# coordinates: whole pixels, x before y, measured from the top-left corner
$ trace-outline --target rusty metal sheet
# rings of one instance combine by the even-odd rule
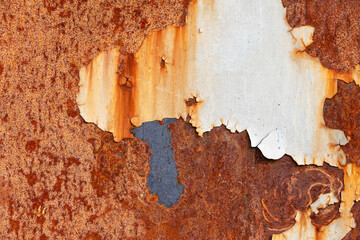
[[[337,93],[336,79],[357,82],[357,26],[358,2],[354,1],[284,1],[291,29],[283,19],[285,12],[280,0],[272,1],[233,1],[196,1],[190,6],[187,25],[178,29],[172,26],[162,29],[169,24],[180,25],[184,24],[188,1],[99,1],[95,0],[4,1],[0,5],[0,239],[258,239],[281,238],[294,239],[311,237],[317,239],[339,238],[349,232],[344,239],[355,239],[359,237],[359,203],[359,182],[357,118],[358,86],[339,82],[339,93],[325,103],[323,120],[323,100]],[[132,116],[139,101],[133,101],[147,94],[136,95],[133,79],[140,76],[149,77],[148,71],[133,75],[138,66],[134,59],[150,65],[149,71],[154,73],[151,79],[154,83],[165,80],[171,74],[172,83],[155,89],[156,94],[149,96],[165,96],[161,104],[162,113],[148,109],[146,114],[182,116],[192,123],[178,120],[171,126],[172,144],[180,182],[185,188],[177,204],[170,209],[158,204],[158,196],[150,193],[146,182],[150,170],[151,147],[128,133],[132,123],[138,127],[143,120]],[[261,104],[271,107],[272,95],[286,90],[298,92],[299,103],[305,101],[310,109],[296,115],[295,110],[301,112],[304,106],[300,104],[283,112],[272,111],[269,119],[281,117],[281,123],[289,123],[289,115],[300,116],[303,124],[290,125],[295,135],[285,139],[286,144],[304,143],[300,149],[301,154],[325,153],[327,148],[339,151],[338,131],[331,131],[322,126],[324,135],[314,133],[315,139],[308,141],[310,134],[296,135],[311,125],[313,131],[321,123],[344,132],[349,142],[344,148],[347,164],[339,169],[324,163],[322,167],[297,165],[288,154],[275,161],[268,160],[263,153],[269,157],[277,151],[272,144],[286,134],[283,129],[263,138],[269,131],[256,137],[246,123],[227,122],[234,116],[227,115],[218,121],[204,115],[213,105],[214,117],[218,118],[235,105],[231,98],[239,93],[259,102],[246,107],[248,121],[260,124],[249,116],[254,112],[263,110]],[[116,104],[126,102],[127,108],[110,108],[104,113],[119,116],[113,127],[116,137],[92,124],[86,124],[79,115],[84,105],[79,104],[79,94],[85,85],[79,77],[87,66],[103,66],[110,58],[117,62],[117,82],[109,81],[108,90],[101,85],[87,99],[94,106],[88,114],[100,115],[102,104]],[[206,76],[206,82],[198,82],[188,77],[187,69],[195,72],[196,62],[183,61],[185,46],[193,47],[194,55],[205,50],[202,60],[210,63],[199,76]],[[274,75],[281,73],[283,60],[296,66],[296,78],[291,77],[279,88],[272,87]],[[291,147],[284,150],[295,157],[298,163],[323,163],[321,155],[301,162]],[[209,44],[221,42],[221,53],[209,57]],[[247,59],[264,65],[239,63],[236,50],[242,50]],[[246,96],[252,86],[263,90],[269,86],[269,94]],[[234,37],[244,45],[233,49],[230,35],[242,28],[247,29]],[[236,65],[250,71],[224,74],[223,69]],[[248,46],[256,46],[260,42],[270,47],[253,54]],[[195,41],[188,41],[186,31],[194,27]],[[104,76],[111,74],[107,69],[116,69],[110,64],[106,64]],[[219,20],[224,25],[212,25],[213,29],[206,24]],[[261,140],[266,147],[261,150],[254,148]],[[100,74],[101,79],[94,79],[93,84],[109,79]],[[316,149],[302,148],[307,145],[313,147],[314,142],[321,145]],[[280,58],[276,61],[269,61],[269,53]],[[298,83],[295,91],[287,88],[294,82]],[[335,140],[321,138],[335,133]],[[119,102],[106,102],[108,95]],[[327,162],[336,166],[336,156]],[[216,90],[218,94],[215,100],[210,93]],[[164,106],[171,105],[179,107],[180,111]],[[247,44],[245,37],[257,40]],[[297,23],[290,22],[296,18],[303,19]],[[187,65],[179,69],[178,62]],[[213,72],[221,73],[212,79]],[[189,21],[197,18],[201,23]],[[322,147],[329,142],[335,145]],[[258,74],[263,65],[263,75]],[[320,63],[332,70],[325,69]]]
[[[131,56],[121,56],[117,48],[96,57],[91,64],[80,70],[80,90],[77,100],[81,114],[87,122],[95,122],[101,129],[113,132],[117,141],[128,136],[131,124],[138,126],[143,122],[161,119],[167,117],[185,119],[188,114],[184,100],[194,96],[202,104],[191,116],[191,122],[200,135],[214,127],[223,124],[233,132],[247,130],[253,146],[257,146],[267,158],[277,159],[286,154],[291,155],[298,164],[313,164],[322,165],[324,161],[336,166],[346,158],[338,145],[345,144],[347,140],[341,131],[325,127],[322,115],[322,105],[326,97],[331,97],[336,91],[336,82],[333,76],[338,74],[323,67],[319,60],[301,51],[313,44],[312,35],[314,28],[307,26],[291,29],[284,18],[286,10],[279,1],[258,0],[249,2],[243,1],[211,1],[199,0],[191,3],[188,11],[187,22],[182,28],[172,27],[150,34],[144,41],[138,52]],[[342,73],[349,78],[356,77],[354,72]]]

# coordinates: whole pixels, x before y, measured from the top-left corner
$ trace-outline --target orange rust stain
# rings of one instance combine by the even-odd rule
[[[202,104],[203,104],[203,101],[201,100],[197,100],[197,98],[196,97],[192,97],[185,101],[186,107],[187,116],[191,117],[190,118],[189,122],[197,121],[198,117],[197,117]]]
[[[181,27],[170,26],[165,29],[149,34],[136,54],[125,56],[119,53],[120,49],[115,49],[100,55],[80,74],[81,78],[80,91],[78,101],[81,114],[87,122],[100,123],[100,128],[113,132],[115,136],[115,140],[119,141],[124,138],[133,138],[129,131],[133,126],[138,127],[143,122],[157,120],[161,120],[166,117],[175,118],[181,117],[186,118],[187,110],[184,100],[197,93],[192,93],[194,77],[189,76],[193,71],[194,66],[189,64],[189,59],[194,59],[196,43],[196,14],[197,8],[195,3],[190,3],[188,18],[195,19]],[[115,90],[108,89],[115,85],[111,82],[116,80]],[[193,116],[198,111],[193,111]]]
[[[129,55],[123,59],[121,67],[123,68],[122,74],[119,74],[115,91],[114,95],[115,101],[115,111],[114,118],[115,124],[114,128],[116,133],[120,133],[123,138],[132,138],[133,136],[129,131],[132,127],[130,119],[135,115],[136,110],[135,109],[136,89],[137,85],[136,78],[136,62],[133,55]]]

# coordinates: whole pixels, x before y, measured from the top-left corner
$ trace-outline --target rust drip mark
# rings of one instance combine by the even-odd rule
[[[93,60],[89,66],[81,69],[80,74],[80,89],[77,99],[81,115],[85,121],[96,123],[101,129],[114,133],[115,140],[119,141],[124,138],[132,138],[130,131],[133,127],[139,127],[142,123],[167,118],[174,118],[185,117],[188,111],[183,99],[192,96],[191,90],[194,83],[189,80],[188,74],[193,72],[193,66],[188,66],[188,59],[193,59],[194,50],[196,43],[196,37],[191,34],[197,26],[195,20],[181,27],[170,26],[160,31],[149,34],[143,42],[139,51],[132,55],[125,56],[120,53],[120,48],[102,53]],[[196,19],[196,4],[191,2],[188,10],[192,13],[187,17]],[[188,50],[191,46],[192,51]]]
[[[117,83],[114,94],[115,104],[115,111],[114,118],[115,124],[114,128],[115,132],[122,136],[122,138],[131,138],[134,136],[129,132],[132,127],[131,118],[134,117],[135,113],[136,89],[137,85],[136,80],[136,70],[137,64],[135,59],[133,55],[129,55],[124,58],[126,59],[121,59],[121,63],[119,67],[120,72],[117,72]]]
[[[199,110],[204,101],[200,100],[199,101],[199,97],[195,97],[195,96],[191,98],[190,97],[187,101],[186,99],[185,101],[187,116],[186,118],[190,118],[189,120],[192,124],[193,122],[195,123],[197,122]]]

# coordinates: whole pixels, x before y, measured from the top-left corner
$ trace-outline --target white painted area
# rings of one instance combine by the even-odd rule
[[[198,10],[196,24],[203,32],[197,35],[194,73],[188,73],[188,82],[195,82],[196,92],[205,101],[199,111],[198,122],[194,124],[200,134],[211,129],[213,125],[219,125],[219,118],[231,130],[241,131],[248,129],[253,146],[258,146],[266,158],[277,159],[286,153],[292,156],[298,164],[313,164],[322,165],[324,160],[332,165],[338,165],[339,155],[344,155],[340,148],[332,149],[330,145],[345,144],[347,140],[341,131],[331,130],[324,126],[322,111],[323,102],[328,93],[328,84],[337,84],[327,79],[326,71],[321,65],[318,59],[312,58],[306,54],[294,58],[294,49],[300,48],[299,42],[310,45],[313,28],[307,27],[290,31],[291,30],[285,21],[285,10],[280,1],[257,0],[249,1],[240,0],[224,1],[198,1]],[[297,37],[302,40],[293,40]]]
[[[314,28],[311,26],[302,26],[304,27],[295,28],[290,31],[295,41],[295,48],[299,50],[300,51],[304,51],[308,45],[309,46],[312,42],[313,44],[313,39],[312,37],[314,32]]]
[[[136,77],[140,87],[138,106],[140,112],[135,116],[138,124],[145,121],[159,120],[163,117],[185,117],[186,111],[183,101],[197,94],[203,103],[193,116],[191,122],[200,135],[216,126],[223,124],[233,132],[247,130],[253,147],[258,146],[266,158],[277,159],[286,154],[290,154],[299,165],[310,164],[322,165],[324,161],[334,166],[338,166],[340,160],[346,159],[338,144],[347,144],[347,140],[342,131],[329,129],[324,126],[323,114],[322,110],[324,99],[333,95],[336,91],[336,79],[330,78],[329,70],[324,69],[317,58],[313,58],[305,53],[295,53],[312,42],[313,27],[305,27],[291,30],[285,20],[285,11],[280,0],[273,1],[265,0],[241,0],[214,1],[198,0],[195,7],[190,7],[187,19],[187,24],[182,31],[186,32],[186,38],[179,41],[173,26],[163,30],[159,42],[151,34],[136,55],[138,70]],[[100,122],[105,130],[111,130],[113,120],[99,109],[92,112],[92,108],[99,108],[80,97],[87,95],[81,87],[78,100],[81,114],[87,122]],[[98,86],[93,86],[92,94],[111,99],[113,96],[101,93],[101,78]],[[160,57],[166,59],[167,67],[166,73],[160,72],[158,62]],[[104,104],[102,108],[115,108]],[[109,72],[107,76],[114,76],[113,72]],[[81,79],[82,84],[88,80]],[[103,82],[114,81],[110,79]]]
[[[320,213],[319,212],[319,209],[323,209],[330,205],[335,204],[333,203],[338,203],[339,201],[336,196],[335,196],[333,192],[325,194],[323,194],[319,195],[318,199],[313,203],[310,206],[311,211],[316,214]]]
[[[101,129],[114,132],[114,128],[111,123],[115,120],[106,116],[114,116],[115,108],[113,104],[113,99],[111,96],[115,96],[115,91],[118,84],[116,77],[117,65],[117,61],[119,57],[119,51],[113,51],[105,52],[96,57],[91,64],[91,71],[86,71],[86,67],[79,70],[80,80],[80,84],[79,82],[80,89],[77,100],[81,114],[86,121],[93,122],[98,125]],[[95,77],[91,76],[93,74],[97,75]],[[94,94],[94,89],[96,89],[96,94]],[[89,64],[88,68],[90,68]]]

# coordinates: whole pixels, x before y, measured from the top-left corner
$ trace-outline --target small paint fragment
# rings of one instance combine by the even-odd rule
[[[290,31],[295,41],[295,49],[302,51],[306,50],[306,47],[313,43],[313,39],[314,27],[308,26],[301,26],[303,27],[294,28]]]
[[[158,121],[146,122],[131,131],[135,137],[144,141],[149,145],[151,153],[150,164],[150,171],[147,180],[147,185],[151,193],[158,195],[159,198],[158,203],[164,205],[169,208],[176,204],[183,192],[183,186],[178,181],[178,174],[176,167],[174,156],[174,150],[171,146],[171,136],[169,128],[168,130],[169,125],[175,121],[175,119],[170,119],[166,118],[161,121],[161,123]]]

